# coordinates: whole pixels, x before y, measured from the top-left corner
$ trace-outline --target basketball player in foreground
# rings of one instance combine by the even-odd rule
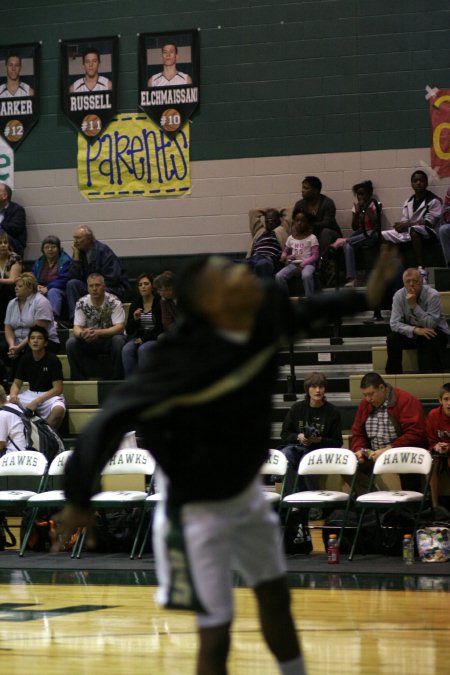
[[[161,468],[164,501],[158,505],[153,535],[159,585],[157,600],[167,607],[197,606],[199,644],[197,675],[224,675],[230,643],[230,628],[233,616],[232,591],[232,570],[238,571],[256,595],[263,635],[277,662],[280,673],[296,675],[306,673],[291,612],[277,515],[268,508],[260,487],[259,470],[267,456],[270,440],[271,397],[277,373],[277,354],[288,336],[311,333],[311,326],[324,324],[340,316],[376,306],[397,266],[390,255],[382,256],[367,288],[367,297],[354,290],[316,296],[295,304],[273,285],[266,286],[243,265],[235,265],[215,255],[195,262],[177,276],[178,305],[184,316],[153,349],[145,368],[115,390],[104,407],[87,426],[66,469],[65,486],[69,504],[59,517],[62,530],[91,523],[89,499],[98,490],[101,469],[112,456],[126,431],[135,428]],[[177,554],[177,568],[171,567],[167,536],[177,522],[181,525],[189,569],[182,570],[182,583],[189,575],[193,586],[179,585],[179,550]]]

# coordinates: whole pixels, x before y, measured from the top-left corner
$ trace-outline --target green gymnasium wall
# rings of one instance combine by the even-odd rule
[[[41,119],[16,153],[15,170],[19,171],[76,167],[76,135],[59,111],[58,39],[120,34],[119,112],[137,110],[137,33],[200,28],[201,60],[201,107],[191,126],[191,160],[207,160],[426,147],[430,145],[430,129],[425,86],[449,87],[450,7],[448,0],[319,0],[291,2],[280,0],[171,0],[73,0],[64,3],[53,0],[18,0],[0,5],[0,44],[16,44],[42,40]]]

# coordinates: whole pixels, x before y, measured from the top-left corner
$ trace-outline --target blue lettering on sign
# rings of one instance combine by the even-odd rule
[[[153,186],[152,192],[159,192],[155,184],[161,185],[175,179],[180,181],[186,178],[188,171],[188,165],[186,153],[188,146],[187,138],[183,131],[179,132],[172,141],[161,131],[148,130],[144,128],[136,135],[130,136],[122,132],[105,133],[95,142],[87,146],[86,166],[87,170],[87,178],[86,187],[92,187],[94,173],[98,173],[107,179],[110,185],[122,185],[126,179],[131,178]],[[152,172],[152,165],[157,170]]]

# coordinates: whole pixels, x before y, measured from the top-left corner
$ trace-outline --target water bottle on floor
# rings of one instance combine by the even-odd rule
[[[330,534],[328,541],[327,550],[327,558],[328,564],[338,564],[340,557],[339,547],[336,534]]]
[[[403,540],[403,562],[408,565],[412,565],[414,562],[414,543],[411,534],[405,534]]]

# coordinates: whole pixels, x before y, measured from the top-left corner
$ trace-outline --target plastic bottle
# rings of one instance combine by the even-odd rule
[[[328,541],[327,552],[327,558],[328,564],[338,564],[340,559],[340,554],[339,547],[336,534],[330,534]]]
[[[403,540],[402,555],[403,553],[403,562],[408,565],[412,565],[414,562],[414,543],[411,534],[405,534]]]

